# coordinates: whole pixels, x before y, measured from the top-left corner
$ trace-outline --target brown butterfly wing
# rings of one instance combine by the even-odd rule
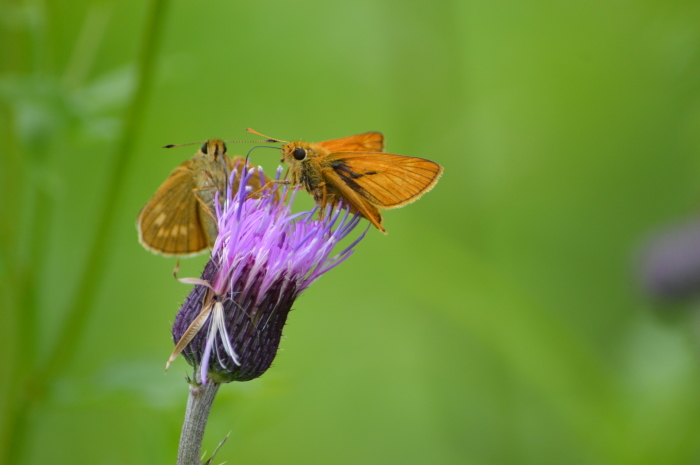
[[[253,176],[249,180],[247,185],[252,188],[249,195],[254,198],[259,198],[263,193],[262,189],[271,187],[273,184],[272,180],[263,172],[262,177],[259,168],[255,167]],[[233,193],[239,188],[240,174],[244,165],[245,161],[244,157],[236,155],[228,159],[229,173],[236,169],[238,173],[238,175],[232,186]],[[279,193],[276,189],[273,195],[275,199],[279,199]],[[250,163],[247,168],[251,168]]]
[[[442,173],[443,168],[435,162],[421,158],[390,154],[371,152],[343,152],[329,154],[324,160],[324,166],[329,167],[348,188],[355,192],[379,209],[389,209],[401,207],[416,200],[431,189],[437,182]]]
[[[384,137],[382,133],[373,131],[361,134],[320,142],[316,144],[326,149],[329,153],[342,152],[382,152],[384,149]]]
[[[140,243],[150,251],[167,256],[183,256],[194,255],[207,249],[208,243],[200,221],[198,201],[192,191],[196,188],[192,171],[189,167],[190,161],[188,160],[173,171],[141,211],[137,220],[137,225]]]
[[[385,234],[388,234],[382,225],[382,218],[378,209],[351,185],[345,182],[334,169],[329,167],[322,169],[321,173],[326,183],[334,192],[334,197],[332,201],[335,205],[339,199],[338,197],[342,198],[345,205],[349,204],[353,213],[358,211],[376,227]],[[322,208],[326,205],[321,205]]]
[[[242,170],[244,166],[245,160],[242,156],[235,155],[231,158],[227,158],[229,173],[235,169],[238,173],[232,187],[234,193],[238,188]],[[261,183],[261,178],[260,173],[257,167],[255,167],[253,176],[249,179],[248,186],[252,187],[251,193],[254,193],[260,190],[264,183]],[[263,172],[263,178],[265,183],[269,182],[270,180]],[[225,189],[221,194],[225,196]],[[248,169],[252,168],[249,163]]]

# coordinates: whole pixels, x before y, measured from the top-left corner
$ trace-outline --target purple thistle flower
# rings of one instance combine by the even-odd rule
[[[638,252],[635,264],[639,270],[640,280],[643,288],[649,296],[662,300],[679,300],[697,296],[700,292],[700,221],[697,217],[684,220],[665,226],[647,239]]]
[[[188,279],[183,281],[196,284],[177,314],[173,328],[173,338],[176,345],[171,361],[181,352],[189,363],[200,370],[200,380],[205,384],[208,377],[217,382],[246,381],[260,376],[267,370],[275,357],[288,313],[297,296],[323,274],[344,261],[352,254],[354,246],[364,237],[365,231],[349,246],[331,257],[334,246],[354,229],[360,219],[359,215],[350,216],[347,208],[327,209],[325,219],[313,219],[315,211],[291,214],[291,205],[296,191],[277,184],[256,198],[247,198],[252,188],[247,185],[254,171],[250,170],[241,174],[240,186],[235,193],[229,187],[223,206],[216,204],[219,234],[201,279]],[[279,190],[283,199],[290,195],[289,202],[280,201],[274,193]],[[238,174],[234,171],[231,177],[232,182]],[[279,181],[281,167],[276,174]]]

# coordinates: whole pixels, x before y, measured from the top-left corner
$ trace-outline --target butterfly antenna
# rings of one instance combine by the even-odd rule
[[[257,135],[266,139],[264,142],[273,143],[287,143],[288,141],[281,140],[273,138],[270,137],[260,133],[250,128],[246,128],[246,131],[253,134]]]
[[[247,127],[246,131],[262,137],[266,140],[261,142],[271,143],[286,143],[287,141],[277,139],[266,136],[252,129],[248,128]],[[177,144],[171,144],[163,146],[163,148],[170,148],[179,147],[205,143],[203,142],[191,142],[193,143]],[[257,143],[261,141],[239,140],[227,140],[223,142],[230,143]]]
[[[177,144],[171,144],[161,147],[164,148],[169,148],[180,147],[185,146],[198,144],[202,144],[204,142],[191,142],[193,143]]]
[[[205,142],[192,142],[194,143],[178,144],[171,144],[161,147],[164,148],[171,148],[191,145],[200,144]],[[222,142],[229,143],[258,143],[261,141],[255,140],[226,140]],[[276,140],[267,140],[263,142],[279,142]]]

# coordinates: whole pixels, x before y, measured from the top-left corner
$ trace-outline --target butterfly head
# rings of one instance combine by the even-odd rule
[[[223,140],[217,139],[210,139],[203,143],[200,149],[201,153],[210,157],[216,159],[224,157],[227,151],[226,145]]]
[[[282,157],[280,161],[293,165],[300,163],[306,160],[310,157],[314,156],[314,150],[309,143],[302,141],[293,141],[285,144],[282,148]]]

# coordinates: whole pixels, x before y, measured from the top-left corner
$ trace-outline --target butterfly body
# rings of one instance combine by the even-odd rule
[[[370,132],[362,134],[316,143],[295,140],[282,146],[282,161],[289,164],[289,183],[300,184],[314,197],[316,203],[322,208],[329,204],[334,206],[342,199],[352,212],[359,212],[381,231],[387,233],[382,224],[381,209],[397,208],[415,201],[436,184],[444,169],[436,163],[420,158],[383,153],[384,143],[382,133]]]
[[[201,149],[191,160],[190,173],[193,185],[192,192],[196,199],[198,206],[197,210],[199,222],[207,239],[207,245],[212,247],[218,234],[218,227],[214,214],[215,195],[225,195],[227,183],[230,173],[235,167],[233,160],[226,155],[226,145],[218,139],[207,141],[207,150],[204,154]]]

